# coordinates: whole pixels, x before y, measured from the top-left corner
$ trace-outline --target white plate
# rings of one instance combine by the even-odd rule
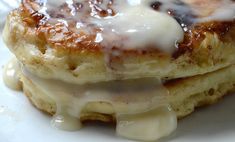
[[[21,92],[15,92],[5,87],[0,76],[0,142],[95,142],[126,142],[129,141],[115,136],[115,128],[106,124],[92,123],[94,124],[85,125],[83,129],[75,132],[69,132],[58,130],[50,126],[50,117],[35,109]],[[222,101],[215,105],[199,109],[188,117],[180,121],[177,129],[173,135],[159,141],[164,142],[231,142],[235,142],[235,95],[230,95],[225,97]],[[12,56],[0,39],[0,74],[2,74],[2,67],[10,58]]]

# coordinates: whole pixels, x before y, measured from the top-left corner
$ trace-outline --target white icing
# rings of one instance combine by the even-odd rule
[[[45,5],[49,8],[57,8],[66,2],[68,0],[55,0],[57,1],[53,0],[44,0],[46,1]],[[41,0],[38,0],[36,1],[41,2]],[[69,1],[70,1],[71,0],[69,0]]]
[[[235,3],[233,2],[229,3],[225,3],[225,1],[220,8],[219,8],[209,16],[201,19],[199,19],[197,20],[201,22],[206,21],[216,20],[223,21],[227,21],[233,19],[235,19]]]
[[[3,72],[3,80],[6,86],[14,90],[21,90],[22,88],[22,84],[20,80],[20,75],[21,71],[20,66],[16,58],[12,58],[4,67]]]
[[[177,125],[177,120],[173,111],[166,107],[158,107],[160,108],[143,113],[131,115],[127,114],[128,115],[120,115],[118,118],[117,130],[117,134],[121,136],[126,137],[130,139],[133,139],[145,141],[154,141],[162,137],[167,136],[174,130],[176,129]]]
[[[199,18],[194,19],[195,24],[196,23],[212,21],[230,21],[235,19],[235,2],[232,0],[217,0],[214,2],[212,2],[208,3],[207,0],[181,0],[183,1],[191,6],[191,10],[197,15],[199,15]],[[206,1],[206,3],[205,4],[202,2]]]
[[[73,18],[78,21],[77,28],[85,27],[84,30],[90,33],[88,34],[93,34],[92,29],[91,32],[86,24],[93,24],[97,27],[101,29],[102,32],[99,33],[99,42],[106,47],[117,47],[127,49],[136,49],[149,47],[153,48],[157,48],[163,51],[170,53],[174,52],[175,48],[175,43],[183,40],[183,31],[182,29],[175,19],[164,13],[158,12],[153,10],[150,6],[152,0],[129,0],[121,1],[115,0],[112,7],[117,12],[115,16],[101,17],[91,8],[93,4],[98,4],[100,9],[106,9],[109,1],[105,0],[101,3],[102,2],[93,1],[89,2],[91,6],[90,8],[88,2],[84,0],[77,0],[75,1],[67,0],[63,2],[67,4],[71,11],[71,16],[64,14],[68,17],[74,16]],[[58,8],[60,4],[62,5],[63,1],[56,1],[48,0],[46,10],[50,10],[56,7]],[[72,7],[73,2],[79,2],[83,4],[83,9],[76,14],[73,5]],[[91,11],[90,17],[87,17],[87,11]],[[45,7],[40,10],[43,13],[45,13]],[[58,19],[58,22],[66,23],[62,20]],[[82,25],[80,21],[85,21],[84,26]],[[54,19],[51,19],[51,23],[54,23]],[[115,39],[117,41],[112,41]]]
[[[118,6],[120,11],[113,17],[108,17],[101,20],[96,20],[98,25],[104,29],[104,33],[103,35],[104,39],[102,43],[105,44],[106,47],[112,45],[114,41],[110,36],[110,30],[114,34],[123,37],[122,41],[115,42],[115,46],[119,47],[123,44],[122,48],[129,49],[135,49],[142,48],[148,46],[153,48],[157,48],[161,50],[169,53],[173,53],[175,49],[175,43],[183,40],[183,36],[184,34],[182,29],[175,19],[164,13],[157,12],[153,10],[150,6],[149,2],[145,1],[141,1],[137,2],[129,2],[129,4],[122,4],[122,6]]]
[[[163,87],[158,79],[144,79],[134,80],[118,81],[102,82],[94,84],[79,85],[75,84],[71,84],[56,80],[42,79],[32,74],[23,67],[23,72],[22,71],[19,63],[15,57],[5,66],[3,78],[7,86],[8,86],[14,89],[22,89],[22,85],[19,79],[19,75],[23,73],[27,78],[43,92],[56,102],[56,113],[51,122],[52,125],[57,128],[71,131],[80,129],[82,125],[79,119],[80,118],[80,114],[83,110],[84,106],[90,102],[108,102],[115,112],[117,120],[117,125],[116,130],[118,135],[132,139],[153,141],[168,135],[176,129],[177,121],[176,115],[171,109],[165,97],[169,92]]]
[[[171,133],[176,128],[177,122],[176,116],[174,112],[170,110],[165,96],[168,92],[161,85],[157,79],[146,79],[136,80],[118,81],[102,82],[95,84],[79,85],[66,83],[61,81],[42,79],[30,73],[24,68],[23,73],[35,85],[56,102],[57,111],[52,121],[52,125],[61,129],[70,130],[75,130],[80,128],[81,124],[79,120],[80,114],[83,110],[84,106],[90,102],[105,102],[110,104],[114,111],[115,110],[117,121],[117,134],[124,137],[140,140],[156,140]],[[145,131],[140,136],[140,127]],[[124,122],[131,122],[131,125],[124,125]]]
[[[95,34],[91,27],[95,27],[101,30],[96,37],[95,42],[100,43],[106,47],[116,47],[128,49],[156,48],[169,53],[174,53],[176,43],[182,41],[184,36],[183,30],[188,30],[184,23],[179,24],[173,17],[169,15],[169,9],[177,11],[176,17],[181,18],[183,17],[193,23],[198,22],[204,22],[214,20],[229,20],[234,19],[235,11],[235,3],[231,0],[222,0],[211,3],[205,3],[209,5],[208,9],[211,13],[204,15],[207,11],[205,12],[198,3],[203,4],[203,0],[157,0],[114,0],[111,7],[116,13],[114,16],[100,17],[98,13],[95,9],[103,10],[107,10],[110,0],[97,1],[77,0],[58,0],[60,1],[47,0],[46,10],[54,9],[67,2],[67,5],[70,10],[70,15],[67,15],[66,12],[62,12],[68,20],[75,19],[78,23],[76,26],[78,31],[82,30],[90,34]],[[160,2],[161,4],[159,10],[155,10],[150,6],[154,2]],[[76,10],[73,4],[80,2],[82,4],[82,8],[76,14]],[[200,17],[201,18],[193,17],[187,17],[191,12]],[[68,25],[64,20],[56,19],[60,22],[65,23],[66,27]],[[45,9],[42,8],[42,13],[45,13]],[[51,22],[56,21],[52,17]]]

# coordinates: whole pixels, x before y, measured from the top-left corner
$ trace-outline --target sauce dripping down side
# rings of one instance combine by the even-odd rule
[[[14,89],[21,89],[22,87],[19,78],[20,75],[25,77],[45,94],[56,103],[56,113],[53,117],[51,124],[55,127],[61,129],[72,131],[80,129],[83,125],[80,121],[80,117],[83,110],[86,105],[92,102],[101,102],[110,104],[110,108],[114,111],[117,122],[116,131],[118,135],[126,138],[147,141],[153,141],[170,134],[176,129],[177,123],[176,114],[172,110],[165,97],[169,92],[164,88],[159,80],[155,78],[151,79],[146,78],[142,79],[118,81],[102,82],[94,84],[83,84],[85,85],[71,84],[56,80],[40,78],[28,71],[25,67],[21,67],[17,59],[13,58],[5,68],[5,72],[4,75],[6,84]],[[35,92],[37,96],[37,92]]]
[[[3,80],[6,86],[14,90],[22,90],[22,84],[20,80],[20,76],[21,72],[20,65],[16,58],[15,57],[13,58],[4,66],[3,73]]]
[[[68,130],[75,130],[81,128],[82,124],[79,120],[82,112],[86,105],[93,102],[97,103],[101,102],[109,104],[111,109],[114,111],[117,121],[116,131],[118,135],[132,139],[152,141],[168,135],[177,128],[177,119],[175,113],[170,108],[165,96],[166,96],[168,92],[157,79],[144,79],[120,81],[116,81],[102,82],[94,84],[85,84],[83,85],[71,84],[56,80],[49,80],[40,78],[32,74],[26,69],[23,70],[23,75],[30,79],[30,81],[44,92],[49,97],[53,99],[56,103],[57,110],[52,121],[52,125],[58,128]]]

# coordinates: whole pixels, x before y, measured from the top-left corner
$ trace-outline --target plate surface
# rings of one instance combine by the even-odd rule
[[[24,95],[20,92],[16,92],[5,87],[5,86],[0,75],[0,142],[71,142],[130,142],[130,141],[120,138],[115,135],[115,127],[107,124],[99,123],[86,124],[83,129],[75,132],[69,132],[58,130],[50,126],[50,116],[40,112],[32,106]],[[162,142],[199,142],[197,141],[206,142],[235,142],[235,95],[228,95],[220,102],[212,106],[204,107],[203,109],[199,109],[187,118],[179,121],[178,127],[174,134],[159,141]],[[0,73],[2,76],[2,69],[4,64],[13,56],[4,45],[0,35]]]

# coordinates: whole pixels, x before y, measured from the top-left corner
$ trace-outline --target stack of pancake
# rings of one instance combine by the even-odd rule
[[[24,93],[37,108],[46,112],[52,115],[56,114],[58,110],[58,100],[54,98],[58,92],[54,89],[55,93],[53,98],[48,93],[47,88],[50,88],[50,84],[56,84],[61,93],[66,86],[78,86],[77,88],[88,85],[92,86],[102,83],[107,85],[116,82],[122,83],[127,81],[140,82],[143,80],[155,79],[161,82],[159,86],[163,87],[164,97],[179,119],[193,112],[196,107],[215,103],[222,97],[235,89],[235,36],[234,1],[218,0],[214,1],[202,0],[191,0],[147,1],[151,12],[161,13],[172,18],[183,30],[170,32],[169,37],[165,42],[171,42],[170,38],[174,32],[179,36],[183,33],[183,37],[173,38],[174,42],[173,49],[169,50],[161,44],[155,44],[149,38],[145,40],[144,36],[148,37],[150,32],[134,31],[135,36],[129,33],[119,32],[113,32],[111,29],[117,25],[111,23],[116,21],[111,19],[123,14],[125,10],[131,7],[143,8],[146,1],[133,2],[129,1],[121,4],[129,6],[119,7],[119,0],[106,0],[102,1],[96,0],[81,1],[77,0],[64,2],[62,1],[56,3],[44,1],[23,0],[21,6],[9,14],[3,33],[3,37],[8,47],[15,55],[20,64],[22,71],[20,78],[23,85],[23,89]],[[80,121],[89,120],[114,121],[117,117],[115,107],[108,101],[89,101],[82,109],[80,117]],[[145,13],[139,13],[139,17],[144,19],[136,22],[151,23]],[[167,33],[178,28],[163,27],[162,31]],[[119,18],[120,25],[131,19],[127,19]],[[143,39],[146,44],[140,45],[138,40]],[[110,20],[110,24],[104,24],[100,21]],[[155,38],[157,42],[163,39],[160,36]],[[123,25],[114,30],[123,30]],[[129,43],[136,40],[137,45]],[[128,37],[135,38],[128,42]],[[147,81],[146,85],[152,84],[151,81]],[[46,86],[42,83],[50,81]],[[130,25],[136,24],[130,21]],[[72,103],[70,100],[65,103]],[[141,27],[137,24],[137,29]],[[160,33],[163,37],[165,33]],[[83,96],[87,93],[81,93]],[[147,17],[146,19],[140,16]],[[161,24],[160,22],[155,25]],[[70,91],[64,91],[66,93]]]

